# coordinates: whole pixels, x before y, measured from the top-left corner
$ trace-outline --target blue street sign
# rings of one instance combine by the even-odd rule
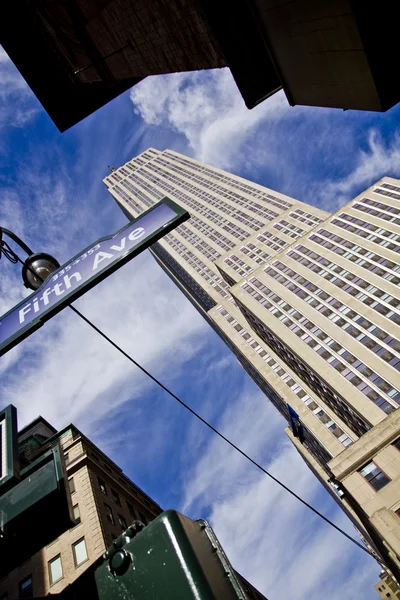
[[[131,259],[170,231],[189,218],[189,213],[168,198],[164,199],[113,235],[102,238],[71,259],[50,275],[36,291],[13,308],[0,319],[0,356],[21,341],[53,316]]]

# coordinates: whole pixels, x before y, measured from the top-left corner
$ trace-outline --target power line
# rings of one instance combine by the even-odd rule
[[[217,435],[260,470],[327,523],[364,551],[370,556],[373,556],[366,548],[302,498],[282,482],[270,473],[207,421],[202,417],[168,388],[127,353],[89,319],[84,315],[70,303],[69,308],[74,312],[100,335],[139,369],[187,410]],[[15,252],[0,238],[0,257],[2,252],[12,263],[20,262],[24,265],[25,264]],[[43,282],[42,276],[35,273],[28,265],[28,268],[37,278]],[[28,254],[32,254],[32,251],[24,244]],[[10,231],[3,229],[3,231],[10,235]],[[10,236],[14,239],[14,233]],[[7,246],[6,252],[4,247]],[[7,255],[10,251],[10,256]]]
[[[89,319],[84,315],[70,303],[69,308],[75,313],[101,336],[146,375],[173,398],[182,406],[239,453],[265,474],[318,516],[351,541],[364,551],[370,556],[373,556],[367,549],[329,519],[298,495],[282,482],[261,466],[261,465],[225,436],[182,400],[127,353]],[[28,267],[31,272],[43,282],[43,279]],[[16,262],[18,261],[24,264],[22,260],[15,254]]]
[[[318,516],[344,536],[364,551],[370,556],[372,556],[370,552],[360,543],[353,538],[342,529],[307,502],[282,482],[265,469],[256,461],[230,440],[182,400],[154,376],[141,365],[108,336],[94,324],[91,320],[86,317],[77,309],[73,305],[69,305],[70,309],[74,312],[116,349],[139,369],[187,410],[217,435],[265,474]]]

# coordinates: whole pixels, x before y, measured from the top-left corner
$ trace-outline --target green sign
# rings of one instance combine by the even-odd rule
[[[0,411],[0,495],[16,482],[19,477],[19,470],[17,428],[17,414],[16,409],[12,404]]]

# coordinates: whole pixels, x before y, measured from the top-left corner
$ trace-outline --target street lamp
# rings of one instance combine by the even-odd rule
[[[0,227],[0,259],[2,254],[14,264],[21,262],[23,266],[22,271],[22,276],[25,287],[34,290],[38,289],[45,279],[53,272],[61,266],[56,259],[49,254],[45,253],[35,253],[15,234],[7,229]],[[22,261],[16,253],[12,250],[7,242],[3,238],[3,233],[9,237],[22,249],[28,254],[28,258]]]

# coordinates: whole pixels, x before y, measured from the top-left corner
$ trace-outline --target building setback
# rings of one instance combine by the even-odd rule
[[[287,434],[304,460],[393,572],[400,574],[400,419],[398,408],[400,404],[400,300],[398,289],[400,282],[400,182],[387,176],[332,215],[279,193],[171,151],[149,149],[103,179],[110,192],[128,217],[135,217],[166,195],[190,211],[191,219],[152,247],[154,257],[235,354],[243,367],[264,392],[288,423]]]

